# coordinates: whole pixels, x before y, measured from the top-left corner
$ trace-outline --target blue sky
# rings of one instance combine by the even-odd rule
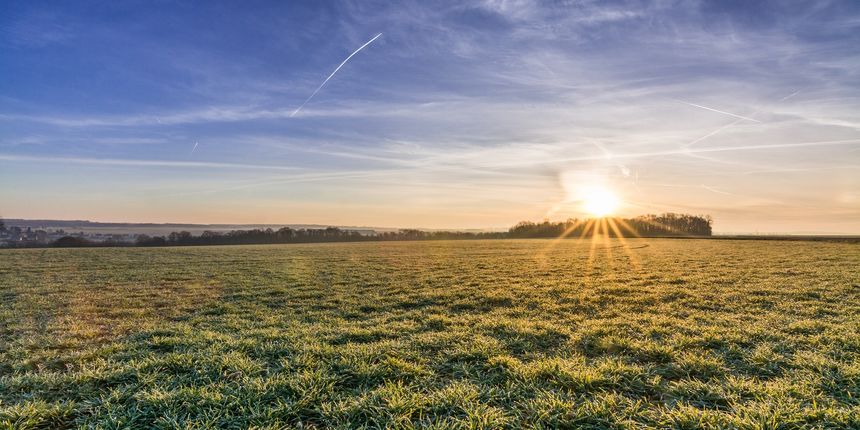
[[[717,232],[860,232],[860,2],[673,2],[511,1],[459,2],[278,2],[21,2],[5,4],[0,27],[0,216],[11,217],[165,222],[298,223],[454,228],[506,227],[524,219],[582,217],[582,190],[598,187],[613,191],[622,202],[622,216],[669,211],[712,214]],[[382,36],[351,58],[297,115],[289,116],[349,54],[380,32]]]

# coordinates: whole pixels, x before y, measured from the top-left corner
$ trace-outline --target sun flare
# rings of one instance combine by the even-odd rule
[[[616,195],[611,191],[604,188],[595,188],[588,191],[584,197],[583,202],[583,208],[592,215],[598,217],[605,217],[614,214],[617,209],[618,209],[620,202]]]

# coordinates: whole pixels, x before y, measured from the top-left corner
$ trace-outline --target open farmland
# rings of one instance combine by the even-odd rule
[[[855,244],[817,242],[642,239],[610,242],[529,240],[403,242],[216,247],[0,250],[0,428],[354,428],[405,427],[434,428],[858,428],[860,421],[860,247]]]

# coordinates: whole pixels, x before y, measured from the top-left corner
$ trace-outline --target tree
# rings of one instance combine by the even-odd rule
[[[175,244],[187,244],[191,243],[193,237],[191,233],[187,231],[182,231],[180,232],[174,232],[170,233],[168,237],[168,241]]]
[[[162,237],[151,237],[145,234],[141,234],[136,237],[136,246],[167,246],[167,241]]]
[[[70,236],[65,236],[55,240],[52,244],[52,246],[57,247],[81,247],[92,246],[94,243],[82,238]]]

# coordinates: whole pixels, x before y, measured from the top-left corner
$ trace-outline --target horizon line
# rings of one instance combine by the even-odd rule
[[[292,226],[308,226],[331,227],[348,229],[393,230],[447,231],[452,232],[472,231],[491,232],[506,231],[516,225],[492,227],[464,227],[444,228],[422,227],[399,227],[364,225],[357,225],[311,222],[267,223],[226,223],[222,222],[210,223],[178,222],[140,222],[118,221],[101,221],[73,219],[26,218],[12,217],[6,218],[0,217],[2,221],[16,220],[30,222],[44,221],[49,222],[83,222],[97,224],[118,224],[146,226],[226,226],[240,227],[245,226],[287,227]],[[827,232],[805,231],[720,231],[715,228],[713,232],[713,236],[801,236],[806,237],[825,236],[860,237],[860,232]],[[631,216],[586,217],[580,218],[570,217],[566,219],[553,220],[543,219],[538,221],[524,220],[518,222],[528,222],[541,223],[545,221],[554,222],[563,222],[573,219],[579,219],[584,220],[606,218],[624,218],[629,219],[649,215],[655,215],[673,213],[685,215],[692,215],[676,212],[660,212]],[[693,215],[697,216],[708,216],[706,215]]]

